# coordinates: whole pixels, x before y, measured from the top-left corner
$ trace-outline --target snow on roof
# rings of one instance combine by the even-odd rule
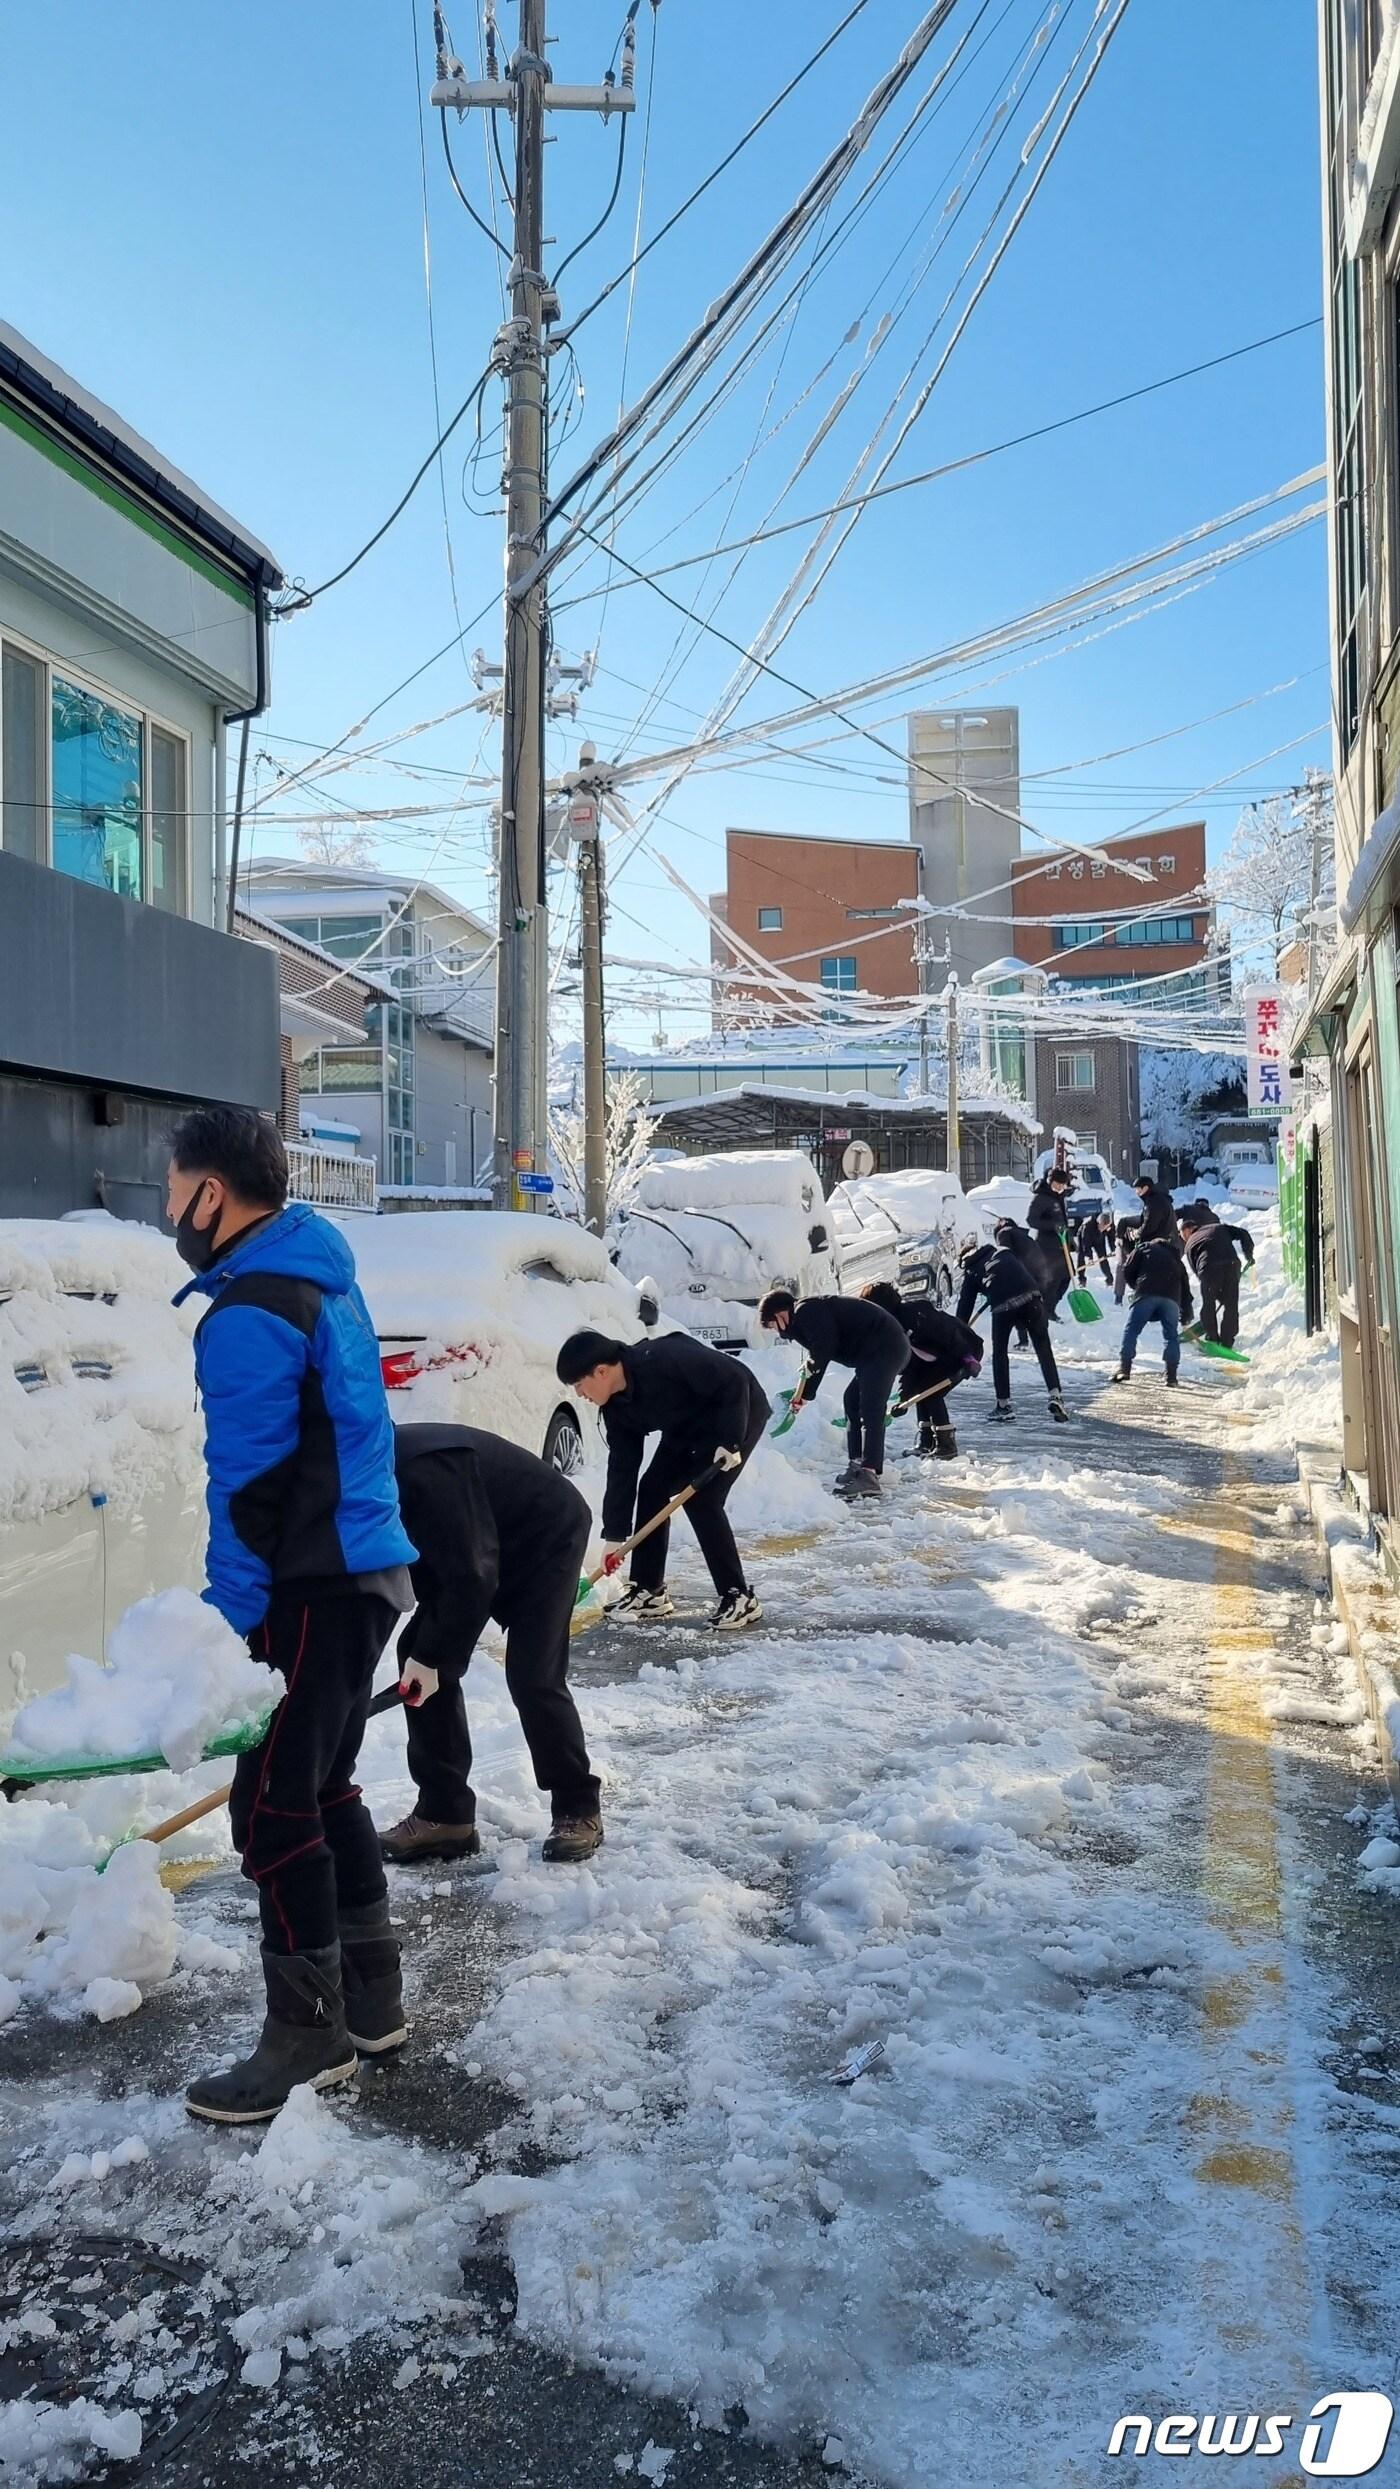
[[[845,1109],[860,1109],[875,1113],[895,1115],[922,1115],[946,1112],[946,1097],[936,1092],[912,1097],[888,1096],[860,1089],[832,1092],[766,1082],[748,1083],[694,1098],[657,1102],[649,1111],[668,1121],[747,1100],[779,1100],[833,1113]],[[1026,1133],[1036,1133],[1042,1128],[1024,1104],[999,1095],[989,1096],[963,1090],[960,1097],[960,1114],[1004,1119]]]
[[[0,320],[0,373],[53,420],[65,423],[78,438],[105,452],[114,464],[219,549],[251,572],[262,567],[269,587],[282,585],[282,569],[273,553],[120,416],[6,322]]]
[[[254,860],[239,869],[246,887],[287,881],[302,894],[318,890],[350,900],[358,892],[387,899],[425,897],[490,940],[494,938],[492,929],[463,901],[445,892],[440,886],[410,873],[393,873],[366,866],[334,866],[303,858],[271,856]]]

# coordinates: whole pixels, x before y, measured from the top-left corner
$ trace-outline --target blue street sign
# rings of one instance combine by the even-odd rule
[[[554,1179],[549,1175],[530,1172],[519,1174],[516,1179],[519,1189],[525,1192],[545,1195],[552,1194],[555,1188]]]

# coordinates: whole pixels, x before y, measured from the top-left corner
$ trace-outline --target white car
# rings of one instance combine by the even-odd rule
[[[572,1476],[601,1444],[597,1414],[556,1379],[555,1361],[566,1337],[586,1327],[631,1344],[658,1322],[655,1301],[615,1270],[602,1243],[582,1228],[553,1217],[521,1213],[429,1211],[338,1221],[355,1255],[358,1279],[375,1325],[395,1421],[467,1423],[504,1435]]]
[[[845,1181],[834,1189],[829,1206],[835,1233],[843,1293],[855,1293],[872,1280],[893,1283],[906,1299],[948,1304],[956,1293],[958,1254],[970,1224],[967,1201],[957,1175],[947,1170],[909,1169]]]
[[[202,1586],[206,1526],[201,1422],[195,1404],[191,1335],[200,1305],[175,1310],[170,1300],[187,1277],[168,1236],[97,1213],[60,1220],[0,1220],[0,1725],[30,1696],[63,1683],[68,1653],[103,1659],[108,1631],[131,1603],[161,1588]]]

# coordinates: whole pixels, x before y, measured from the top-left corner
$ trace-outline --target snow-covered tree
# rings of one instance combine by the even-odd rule
[[[311,862],[331,867],[354,868],[373,868],[377,859],[372,837],[366,829],[350,826],[342,830],[326,824],[318,824],[297,830],[297,841],[303,855]]]
[[[632,1203],[659,1119],[645,1111],[643,1082],[635,1072],[624,1072],[611,1083],[607,1093],[604,1144],[606,1192],[606,1226],[611,1226]],[[564,1188],[563,1206],[569,1214],[582,1218],[584,1203],[584,1120],[578,1084],[571,1104],[552,1107],[549,1120],[551,1145]]]
[[[1224,1115],[1245,1110],[1245,1091],[1241,1059],[1221,1054],[1203,1055],[1187,1048],[1151,1049],[1144,1045],[1140,1054],[1140,1108],[1144,1153],[1193,1163],[1205,1153],[1210,1123]]]
[[[1325,899],[1331,890],[1332,784],[1319,772],[1310,772],[1306,787],[1247,807],[1240,815],[1228,848],[1210,879],[1210,889],[1229,926],[1234,955],[1274,974],[1285,947],[1305,930],[1314,869],[1314,844],[1319,846],[1319,893]]]

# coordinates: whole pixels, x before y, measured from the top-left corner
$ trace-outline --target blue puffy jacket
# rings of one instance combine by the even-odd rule
[[[213,1300],[195,1334],[196,1376],[205,1414],[209,1525],[207,1598],[239,1632],[249,1632],[264,1618],[274,1583],[376,1572],[413,1561],[417,1553],[400,1520],[394,1465],[394,1443],[373,1323],[357,1286],[352,1253],[339,1231],[307,1207],[295,1204],[232,1248],[178,1293],[177,1304],[196,1291]]]

